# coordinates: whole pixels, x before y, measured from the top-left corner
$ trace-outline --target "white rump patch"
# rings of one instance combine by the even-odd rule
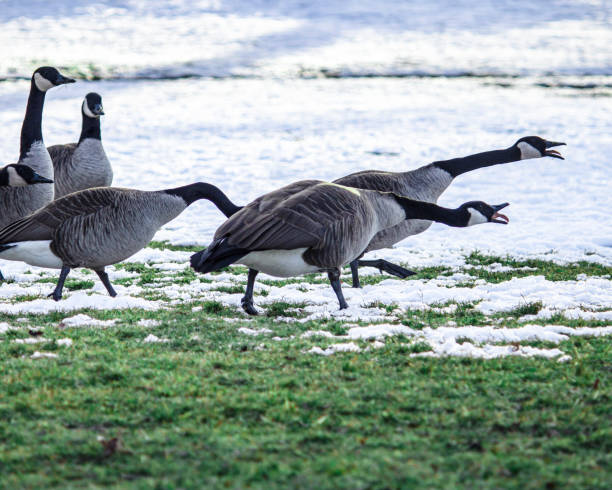
[[[58,269],[62,269],[63,261],[51,251],[50,246],[51,240],[42,240],[40,241],[32,241],[16,242],[9,248],[0,252],[0,258],[6,260],[21,261],[33,266]]]
[[[239,263],[255,269],[266,274],[278,277],[290,277],[313,272],[318,272],[318,268],[305,262],[303,258],[303,254],[307,249],[307,247],[290,250],[269,250],[252,252],[240,259]]]
[[[538,150],[527,142],[521,141],[523,142],[518,143],[517,147],[518,147],[521,153],[521,160],[536,158],[541,158],[542,156],[539,150]]]
[[[40,73],[35,73],[34,76],[34,81],[36,86],[40,91],[45,92],[54,86],[54,84],[47,79],[43,77]]]
[[[477,210],[472,208],[468,208],[468,211],[470,215],[470,218],[468,222],[467,226],[471,226],[488,222],[488,220],[486,216],[485,216]]]
[[[8,179],[8,183],[10,187],[25,186],[29,184],[17,173],[17,172],[14,167],[10,166],[11,167],[7,167]]]

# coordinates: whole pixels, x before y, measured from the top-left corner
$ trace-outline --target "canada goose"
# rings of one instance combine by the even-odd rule
[[[226,216],[236,211],[228,198],[215,186],[201,182],[172,189],[149,191],[108,187],[90,189],[73,193],[52,202],[31,215],[15,222],[0,231],[0,259],[22,261],[34,266],[62,269],[55,290],[50,295],[57,301],[61,299],[64,282],[71,268],[82,267],[94,269],[111,296],[116,294],[104,269],[108,265],[114,264],[129,257],[147,245],[159,228],[176,217],[192,203],[200,199],[210,199]]]
[[[106,187],[111,185],[113,177],[112,169],[101,142],[100,116],[104,114],[101,96],[93,92],[86,95],[81,107],[82,117],[82,128],[79,142],[60,145],[54,145],[47,148],[53,162],[55,186],[55,199],[74,192],[94,187]]]
[[[508,204],[490,206],[482,202],[468,202],[456,209],[443,208],[434,204],[412,200],[392,193],[358,189],[316,180],[304,180],[284,187],[260,197],[232,215],[216,232],[211,246],[191,256],[191,265],[196,271],[204,273],[217,270],[233,263],[239,263],[250,267],[246,292],[242,300],[243,309],[250,314],[258,314],[253,305],[253,285],[259,271],[275,276],[286,277],[313,272],[326,272],[342,309],[347,308],[340,286],[340,268],[361,255],[377,232],[396,225],[406,219],[426,219],[461,227],[487,222],[507,223],[508,218],[497,212]]]
[[[49,183],[53,183],[53,180],[48,179],[36,173],[28,165],[14,164],[10,164],[0,168],[0,187],[17,187],[36,184]]]
[[[354,173],[333,181],[337,184],[359,188],[391,192],[413,199],[434,203],[458,175],[483,167],[546,156],[563,159],[559,151],[549,149],[566,143],[548,141],[537,136],[528,136],[520,139],[508,149],[490,151],[444,161],[438,161],[408,172],[388,172],[371,170]],[[378,231],[364,252],[387,248],[409,236],[421,233],[431,226],[432,221],[409,219],[391,227]],[[356,260],[351,261],[353,287],[359,287],[358,266],[370,266],[400,277],[406,277],[414,273],[404,268],[384,260]]]
[[[30,92],[21,132],[20,154],[18,163],[27,165],[40,175],[53,178],[53,167],[51,159],[43,141],[41,124],[43,107],[46,91],[55,86],[75,82],[75,80],[65,77],[56,69],[52,67],[39,67],[32,75]],[[28,215],[54,199],[54,186],[50,185],[44,185],[28,186],[4,189],[0,194],[0,228],[5,226],[20,218]]]

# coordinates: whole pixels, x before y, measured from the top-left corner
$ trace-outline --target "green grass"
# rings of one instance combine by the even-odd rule
[[[476,251],[466,257],[466,263],[471,265],[482,266],[489,266],[495,263],[519,269],[508,272],[496,272],[479,269],[470,269],[469,273],[478,277],[484,279],[488,282],[496,283],[508,280],[514,277],[523,277],[531,275],[543,275],[549,281],[575,280],[579,274],[584,274],[588,276],[606,276],[610,277],[612,274],[612,268],[601,264],[583,261],[571,264],[564,265],[560,265],[553,262],[536,259],[523,260],[519,260],[509,257],[503,258],[485,255]],[[519,270],[523,267],[528,267],[535,270]]]
[[[305,353],[314,345],[324,348],[340,341],[321,336],[301,338],[304,331],[324,330],[338,336],[346,335],[352,323],[333,318],[300,322],[306,303],[274,302],[257,306],[262,314],[249,320],[237,309],[204,295],[157,310],[80,310],[96,319],[117,319],[116,327],[63,328],[60,321],[78,312],[0,315],[0,320],[21,328],[0,335],[0,488],[428,488],[607,489],[612,478],[612,338],[573,337],[558,345],[547,342],[522,342],[524,346],[561,349],[573,359],[565,364],[546,359],[510,357],[489,361],[454,358],[415,358],[410,355],[430,351],[432,346],[416,337],[388,337],[383,348],[324,357]],[[418,329],[448,325],[490,325],[493,321],[478,311],[475,303],[458,303],[455,310],[403,310],[393,303],[375,302],[369,305],[395,317],[392,321]],[[172,277],[172,285],[215,280],[186,270],[164,271],[152,264],[125,263],[116,267],[139,275],[114,282],[142,286],[142,296],[165,298],[162,278]],[[578,274],[605,276],[610,269],[588,263],[560,266],[542,261],[529,261],[536,270],[509,272],[511,278],[527,274],[545,275],[551,280],[575,280]],[[544,305],[517,299],[515,309],[491,315],[503,327],[519,327],[518,317],[537,313]],[[246,268],[229,268],[238,283],[213,288],[214,295],[243,293]],[[603,327],[604,321],[569,320],[560,315],[531,323]],[[473,254],[467,260],[476,266],[495,262],[521,268],[526,263]],[[269,281],[272,286],[326,282],[317,274],[294,281]],[[454,272],[446,268],[417,269],[420,278],[429,279]],[[68,288],[86,290],[93,279],[76,277],[67,282]],[[270,335],[250,336],[237,331],[241,327],[272,329]],[[17,344],[12,341],[36,335],[51,341],[32,345]],[[29,359],[34,351],[56,353],[57,359]],[[148,334],[169,339],[168,343],[142,343]],[[141,319],[157,320],[157,327],[138,327]],[[71,347],[59,346],[56,340],[68,337],[75,343]],[[363,276],[373,284],[390,276]],[[355,341],[363,350],[374,345],[369,341]],[[49,278],[33,275],[32,281],[47,283]],[[10,301],[26,301],[37,297],[29,294]]]
[[[164,250],[178,251],[193,252],[197,252],[207,247],[205,246],[197,246],[199,245],[191,246],[187,246],[173,245],[166,241],[151,241],[148,245],[149,248]]]

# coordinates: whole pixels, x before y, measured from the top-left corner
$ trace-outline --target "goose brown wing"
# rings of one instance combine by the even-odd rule
[[[50,203],[26,218],[21,219],[0,230],[0,244],[22,241],[45,240],[51,240],[60,226],[69,220],[73,221],[98,212],[105,208],[115,206],[119,196],[125,192],[123,189],[111,188],[95,188],[68,195]]]
[[[255,250],[310,248],[321,248],[334,239],[338,233],[355,223],[355,219],[362,214],[361,209],[365,204],[356,191],[320,181],[303,181],[292,185],[291,189],[299,191],[294,193],[287,192],[291,185],[262,197],[248,205],[225,222],[216,232],[215,239],[226,237],[228,244],[242,249]]]

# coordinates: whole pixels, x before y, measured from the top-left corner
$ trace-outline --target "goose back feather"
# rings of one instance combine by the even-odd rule
[[[277,250],[294,250],[303,249],[303,258],[306,263],[320,270],[339,268],[363,252],[376,231],[387,224],[401,220],[405,215],[401,208],[391,196],[367,190],[358,190],[335,184],[316,180],[306,180],[291,184],[257,199],[230,217],[215,233],[215,243],[220,244],[223,240],[223,251],[229,256],[239,249],[245,255],[251,252]],[[384,205],[386,212],[381,211]]]
[[[0,244],[44,240],[51,240],[50,249],[69,267],[87,267],[95,269],[124,260],[146,246],[160,227],[177,216],[187,207],[187,203],[180,197],[160,191],[149,192],[118,188],[96,188],[69,195],[54,201],[35,213],[0,230]]]

